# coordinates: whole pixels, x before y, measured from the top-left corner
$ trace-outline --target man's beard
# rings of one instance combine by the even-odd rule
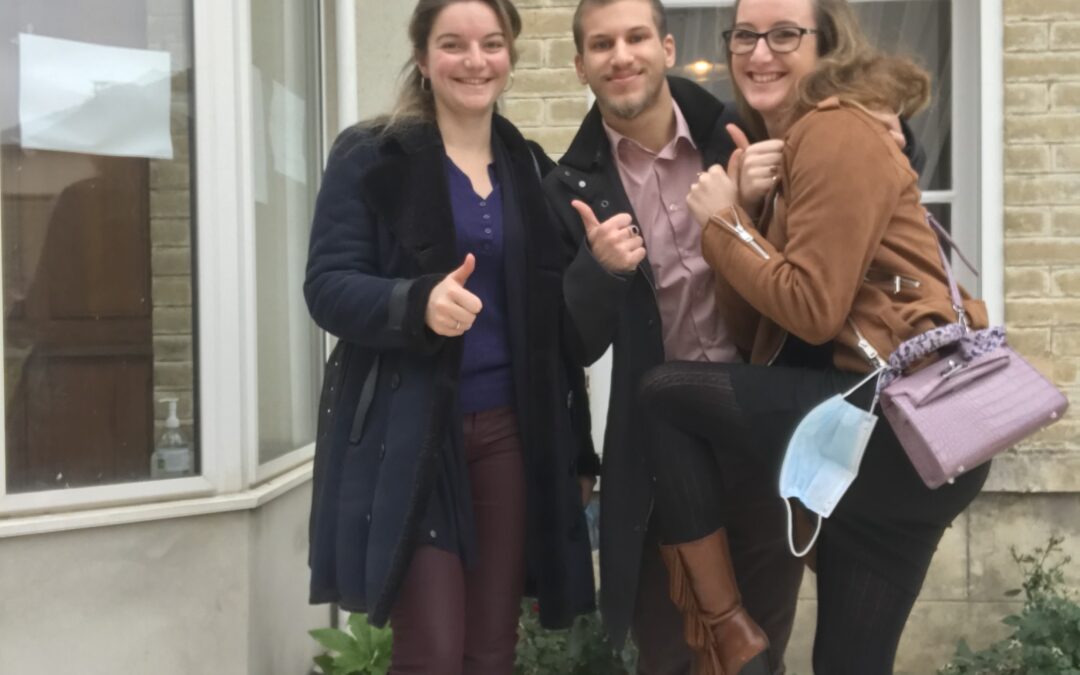
[[[632,120],[653,106],[659,98],[663,84],[663,78],[659,78],[650,88],[646,89],[641,99],[637,101],[630,100],[617,103],[610,99],[598,97],[603,108],[619,119]]]

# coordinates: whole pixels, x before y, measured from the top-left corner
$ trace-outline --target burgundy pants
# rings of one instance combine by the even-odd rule
[[[511,406],[467,415],[463,417],[464,446],[467,459],[478,546],[476,565],[465,570],[459,555],[429,546],[417,547],[390,617],[393,634],[392,662],[388,675],[511,675],[517,640],[517,625],[524,582],[525,488],[523,458],[516,416]]]

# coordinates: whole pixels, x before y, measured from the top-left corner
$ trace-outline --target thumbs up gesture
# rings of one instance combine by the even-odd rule
[[[476,268],[475,257],[470,253],[466,257],[461,266],[450,273],[432,289],[425,313],[425,322],[432,331],[441,336],[450,337],[460,336],[470,329],[482,308],[482,302],[476,295],[465,289],[465,284]]]
[[[737,147],[733,159],[737,153],[741,157],[738,171],[735,177],[738,187],[740,205],[750,214],[755,217],[760,213],[764,198],[778,179],[784,145],[784,140],[768,140],[752,144],[742,130],[734,124],[730,124],[725,127]]]
[[[643,238],[638,227],[633,224],[631,216],[625,213],[617,214],[602,223],[599,222],[591,207],[579,200],[573,200],[570,205],[577,210],[583,221],[588,242],[593,255],[603,268],[613,274],[624,274],[633,272],[646,255]]]
[[[712,216],[735,205],[738,199],[738,177],[743,157],[743,149],[737,149],[732,153],[727,169],[719,165],[714,165],[706,172],[699,174],[697,182],[693,185],[687,198],[687,204],[696,221],[704,227]]]

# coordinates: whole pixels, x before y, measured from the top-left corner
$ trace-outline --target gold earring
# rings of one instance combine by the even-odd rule
[[[514,81],[515,75],[514,71],[511,71],[509,75],[509,82],[507,87],[503,90],[503,94],[504,93],[511,91],[514,85]]]

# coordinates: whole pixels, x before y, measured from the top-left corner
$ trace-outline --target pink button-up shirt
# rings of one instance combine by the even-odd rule
[[[686,198],[702,167],[702,156],[691,137],[688,126],[679,108],[675,104],[676,135],[659,153],[654,153],[605,125],[622,182],[634,211],[645,242],[648,260],[653,273],[662,325],[665,354],[668,360],[731,362],[740,360],[715,305],[713,274],[701,255],[701,228],[694,220],[686,204]]]

